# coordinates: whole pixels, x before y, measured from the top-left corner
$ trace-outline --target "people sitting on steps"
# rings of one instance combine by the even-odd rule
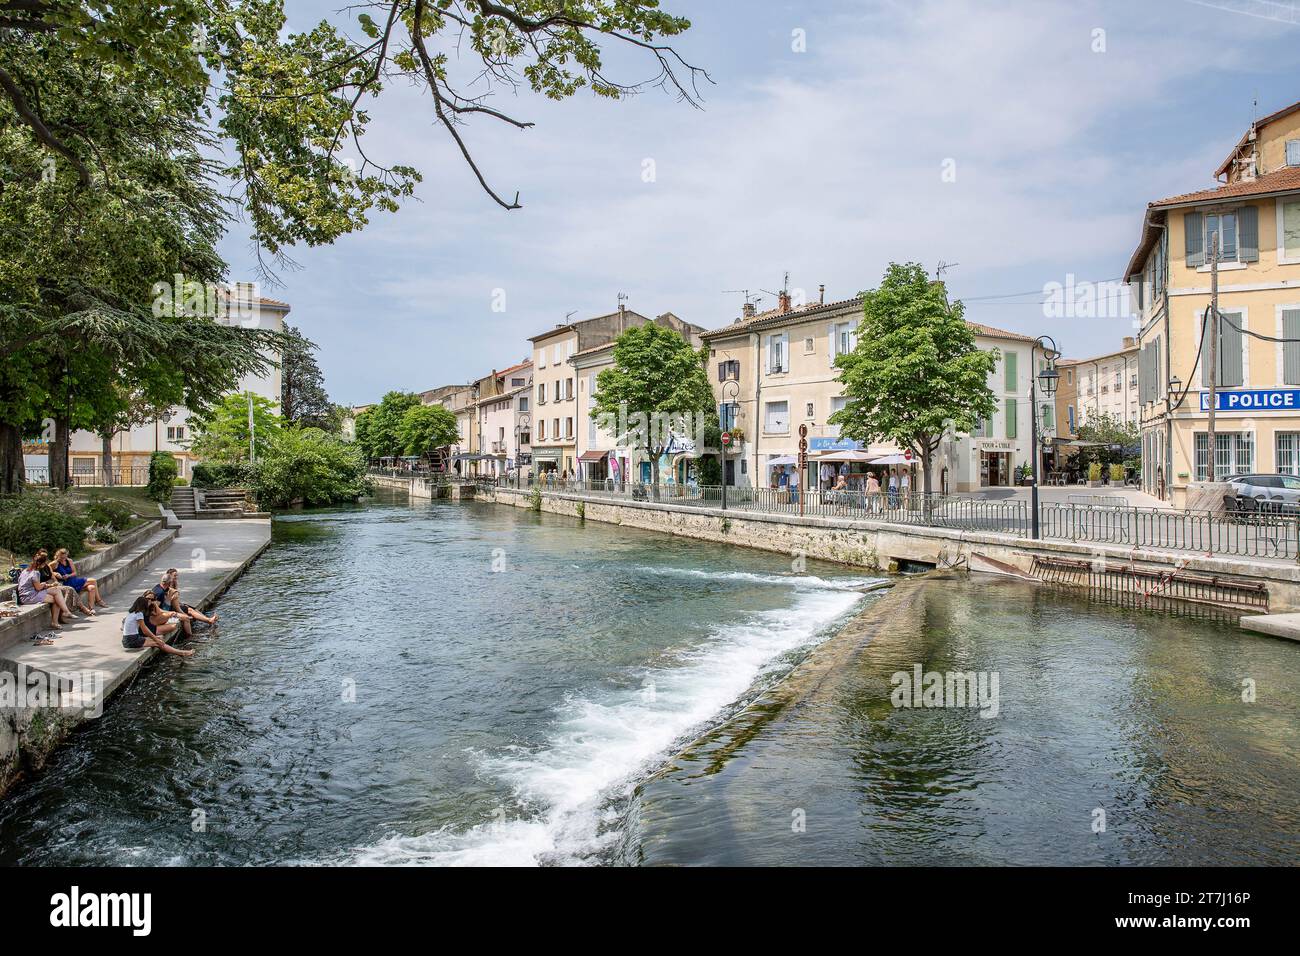
[[[51,628],[58,630],[62,628],[62,623],[72,619],[72,614],[64,600],[62,588],[52,581],[43,581],[41,573],[47,563],[47,559],[42,552],[38,552],[27,567],[20,574],[17,586],[18,603],[22,605],[49,604],[51,618]],[[39,639],[36,643],[43,644],[53,643],[47,639]]]
[[[152,592],[164,610],[170,611],[181,615],[186,627],[187,634],[191,633],[192,627],[191,622],[196,621],[213,626],[217,621],[217,615],[207,616],[196,608],[181,601],[179,590],[179,571],[175,568],[169,568],[162,575],[158,584],[153,587]]]
[[[123,647],[129,650],[138,650],[147,647],[153,647],[166,653],[184,657],[191,657],[195,652],[191,649],[181,649],[170,646],[160,635],[170,632],[150,624],[161,615],[164,619],[168,616],[162,613],[151,591],[136,598],[123,620],[122,637]]]
[[[71,558],[67,548],[61,548],[55,551],[53,559],[53,575],[62,584],[73,589],[82,598],[80,606],[84,613],[94,616],[96,606],[107,606],[100,592],[96,578],[78,575],[76,566]]]

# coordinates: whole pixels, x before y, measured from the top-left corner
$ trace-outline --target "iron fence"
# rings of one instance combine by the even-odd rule
[[[1137,507],[1045,503],[1040,505],[1041,537],[1146,548],[1198,551],[1209,554],[1300,559],[1300,516],[1274,513],[1234,513]]]

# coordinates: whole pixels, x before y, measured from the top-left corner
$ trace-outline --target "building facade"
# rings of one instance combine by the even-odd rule
[[[806,426],[808,445],[808,473],[800,477],[803,487],[823,487],[831,480],[824,464],[837,463],[843,451],[860,451],[870,458],[904,454],[904,450],[887,441],[865,445],[841,438],[839,426],[828,424],[828,417],[846,404],[834,362],[838,354],[854,349],[863,306],[860,298],[794,307],[784,295],[775,309],[757,314],[748,304],[739,321],[705,334],[720,421],[729,426],[734,440],[726,464],[727,483],[743,487],[772,487],[799,454],[800,426]],[[1031,356],[1033,338],[969,322],[979,348],[998,351],[1000,359],[988,382],[998,401],[998,412],[972,435],[945,435],[933,460],[932,488],[936,491],[962,492],[1014,484],[1016,469],[1030,461],[1031,429],[1029,382],[1033,368],[1045,361],[1040,351]],[[1040,401],[1042,434],[1049,436],[1055,432],[1055,406],[1050,398]],[[908,470],[914,488],[920,489],[919,462],[893,468]]]
[[[1074,430],[1099,414],[1109,415],[1122,424],[1137,424],[1140,420],[1140,406],[1138,398],[1138,349],[1136,337],[1124,337],[1121,350],[1092,358],[1071,360],[1070,364],[1077,376],[1076,412]]]
[[[1253,123],[1215,173],[1222,185],[1161,200],[1148,205],[1139,241],[1125,274],[1140,317],[1139,398],[1144,490],[1183,506],[1191,483],[1253,472],[1300,474],[1300,102]],[[1215,447],[1211,451],[1208,438],[1209,378],[1208,307],[1216,271],[1219,294],[1214,376],[1217,386]]]

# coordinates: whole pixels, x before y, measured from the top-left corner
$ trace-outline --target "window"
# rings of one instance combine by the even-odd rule
[[[526,445],[531,444],[531,435],[529,431],[525,430],[520,432],[519,441],[520,445]]]
[[[1281,261],[1293,263],[1300,262],[1300,200],[1279,201],[1279,235],[1278,239],[1279,257]]]
[[[1076,430],[1076,413],[1075,406],[1071,404],[1067,406],[1067,423],[1069,432],[1072,436]]]
[[[769,433],[784,433],[789,431],[789,421],[788,402],[784,401],[766,403],[764,430]]]
[[[182,441],[185,437],[185,428],[169,426],[167,429],[167,441]]]
[[[740,405],[737,403],[725,403],[719,406],[719,420],[722,430],[727,431],[734,428],[738,419],[740,412]]]
[[[588,435],[588,445],[594,447],[598,441],[597,428],[597,420],[593,417],[589,415],[587,418],[589,430]]]
[[[740,364],[739,360],[732,359],[723,361],[718,364],[718,379],[720,382],[732,380],[738,381],[740,377]]]
[[[856,344],[856,325],[852,322],[844,322],[831,325],[830,330],[830,345],[829,354],[830,362],[833,364],[837,355],[853,351]]]
[[[552,419],[552,434],[553,440],[558,440],[561,434],[560,429],[560,419],[557,417]]]
[[[525,386],[526,382],[524,378],[515,377],[511,379],[511,387],[514,388]]]
[[[562,395],[561,380],[556,380],[554,384],[554,391],[553,393],[554,401],[558,402],[562,400]]]
[[[814,354],[815,350],[815,343],[813,337],[806,337],[804,340],[804,348],[805,354]]]
[[[769,336],[767,340],[768,344],[767,351],[767,370],[769,374],[788,372],[788,335],[783,333]]]
[[[1005,400],[1005,411],[1006,437],[1009,439],[1017,438],[1018,402],[1016,398],[1009,398]]]
[[[974,429],[970,432],[972,437],[980,438],[987,437],[987,424],[985,420],[981,419],[976,422]]]
[[[565,417],[565,426],[564,437],[567,439],[571,439],[574,434],[574,419],[571,417]]]
[[[538,404],[542,405],[546,404],[546,386],[544,382],[538,385]]]
[[[1292,432],[1278,432],[1275,439],[1276,443],[1276,467],[1278,472],[1289,475],[1300,476],[1300,433]]]
[[[538,422],[538,429],[539,441],[545,441],[546,437],[546,426],[545,419],[540,419]]]
[[[519,412],[527,412],[529,409],[529,401],[527,396],[520,396],[519,400],[518,409]]]
[[[565,380],[565,400],[571,400],[573,397],[573,390],[574,380],[571,378]]]
[[[1114,375],[1114,388],[1117,392],[1122,390],[1122,369],[1116,368]]]
[[[1205,231],[1207,256],[1211,249],[1210,237],[1217,232],[1219,236],[1219,258],[1221,262],[1232,262],[1237,260],[1238,246],[1238,217],[1235,211],[1219,213],[1205,215]]]
[[[805,417],[810,420],[815,419],[815,403],[811,402],[806,402],[806,412]]]
[[[1286,141],[1285,148],[1286,165],[1293,167],[1300,166],[1300,139]]]
[[[1248,431],[1237,433],[1216,433],[1215,468],[1215,481],[1222,481],[1235,474],[1248,474],[1253,472],[1254,456],[1254,435]],[[1209,480],[1208,473],[1208,435],[1202,432],[1195,435],[1195,460],[1196,480],[1201,481]]]

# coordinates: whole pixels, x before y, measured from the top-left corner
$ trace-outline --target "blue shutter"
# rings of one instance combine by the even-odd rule
[[[1186,213],[1183,219],[1185,238],[1186,266],[1190,268],[1195,268],[1205,264],[1205,256],[1203,226],[1203,216],[1199,213]]]
[[[1258,217],[1258,206],[1244,206],[1239,211],[1239,262],[1257,262],[1259,258]]]

